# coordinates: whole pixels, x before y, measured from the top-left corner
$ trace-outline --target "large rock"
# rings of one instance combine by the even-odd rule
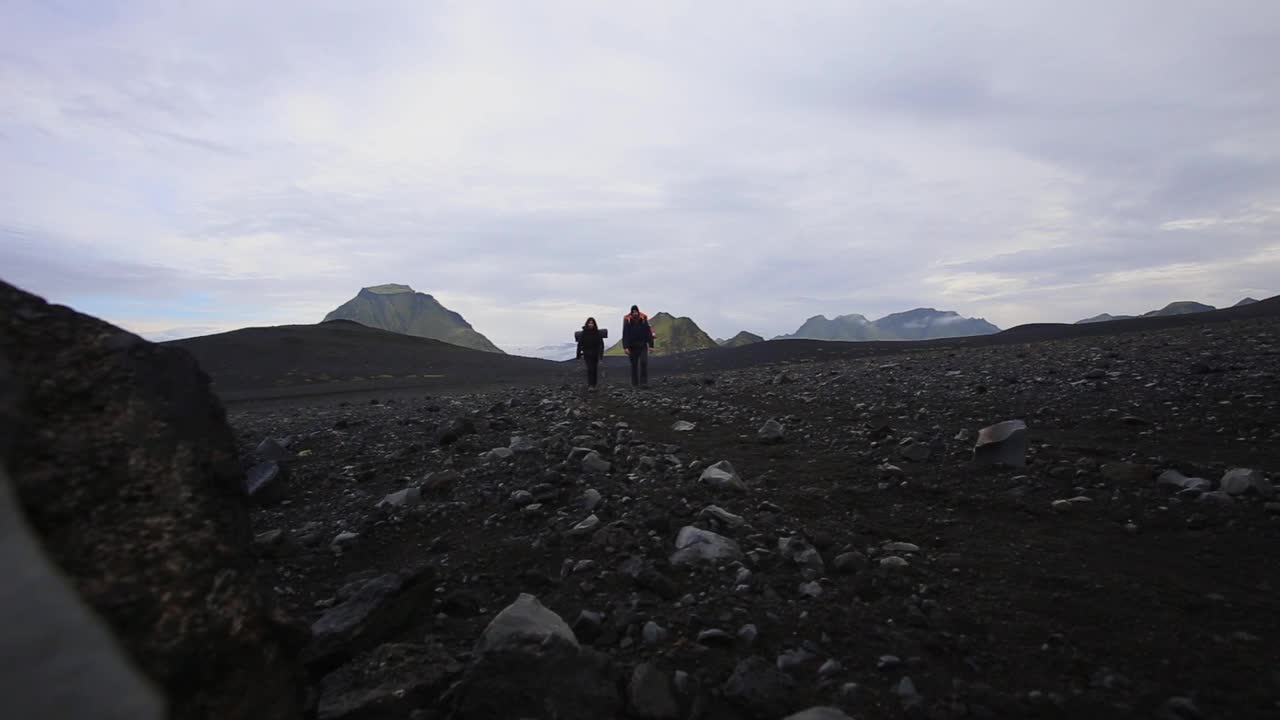
[[[706,468],[700,476],[700,482],[708,485],[718,490],[729,490],[743,493],[747,490],[746,485],[733,467],[728,461],[720,461]]]
[[[7,349],[16,381],[25,389],[23,423],[14,442],[11,477],[32,528],[57,566],[69,577],[81,596],[114,630],[128,655],[168,698],[171,718],[268,719],[300,717],[304,682],[297,656],[307,632],[279,615],[258,586],[240,464],[223,409],[210,392],[208,378],[185,351],[146,342],[119,329],[0,283],[0,346]]]
[[[991,465],[1026,466],[1027,435],[1027,426],[1022,420],[1010,420],[983,428],[979,432],[974,449],[973,459],[976,464]]]
[[[1242,495],[1251,491],[1263,497],[1269,498],[1275,495],[1274,487],[1260,471],[1242,468],[1236,468],[1227,471],[1223,476],[1220,482],[1221,490],[1231,495]]]
[[[4,467],[0,465],[0,576],[0,612],[8,619],[0,652],[0,697],[4,698],[5,716],[16,718],[51,718],[121,720],[159,720],[165,717],[163,702],[153,686],[135,668],[101,620],[85,607],[73,588],[48,559],[20,515]]]
[[[402,574],[387,573],[364,582],[343,602],[327,610],[312,626],[313,641],[306,653],[307,664],[322,670],[331,669],[351,658],[354,654],[369,649],[386,640],[413,620],[416,614],[423,611],[434,588],[435,575],[434,568],[427,566],[415,572]]]
[[[685,526],[679,531],[676,541],[676,551],[670,558],[670,562],[673,566],[726,562],[742,559],[742,553],[739,546],[735,541],[712,532],[691,526]]]
[[[451,678],[462,670],[442,647],[399,643],[388,643],[361,655],[322,679],[316,720],[375,720],[392,717],[409,717],[418,708],[431,706],[442,694]]]
[[[476,654],[518,649],[528,646],[539,646],[548,642],[558,643],[577,648],[578,642],[571,628],[559,615],[542,605],[535,596],[522,592],[515,601],[496,615],[483,632],[475,648]]]

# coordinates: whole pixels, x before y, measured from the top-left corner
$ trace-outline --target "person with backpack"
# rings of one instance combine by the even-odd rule
[[[647,387],[648,383],[647,367],[648,353],[654,346],[654,335],[647,316],[639,311],[638,306],[633,305],[629,314],[624,317],[624,323],[622,341],[623,347],[630,361],[632,387]]]
[[[583,326],[581,332],[577,333],[577,359],[584,360],[587,372],[588,392],[595,391],[597,386],[599,366],[605,352],[604,339],[604,334],[600,331],[594,318],[589,316]]]

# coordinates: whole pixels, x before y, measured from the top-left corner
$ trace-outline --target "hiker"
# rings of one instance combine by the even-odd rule
[[[638,306],[632,305],[630,314],[624,317],[624,323],[622,341],[624,349],[630,360],[632,387],[647,387],[648,383],[647,371],[648,355],[649,350],[654,347],[654,335],[647,316],[639,311]]]
[[[596,321],[593,317],[589,317],[584,324],[581,332],[577,334],[577,359],[583,359],[586,365],[588,386],[589,391],[594,391],[597,387],[599,366],[604,354],[604,336],[599,329]]]

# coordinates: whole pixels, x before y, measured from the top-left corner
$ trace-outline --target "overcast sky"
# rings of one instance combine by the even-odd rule
[[[859,312],[873,318],[920,305],[951,309],[1007,327],[1028,321],[1071,321],[1101,312],[1134,313],[1186,298],[1221,305],[1280,291],[1280,3],[1275,0],[732,2],[426,2],[8,0],[0,5],[0,278],[136,331],[197,334],[252,325],[316,322],[363,286],[396,281],[433,294],[501,346],[560,342],[590,313],[616,325],[629,304],[691,316],[716,337],[747,329],[767,336],[794,331],[809,315]]]

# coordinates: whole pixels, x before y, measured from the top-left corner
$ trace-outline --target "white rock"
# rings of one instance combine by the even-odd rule
[[[600,521],[597,515],[592,514],[575,525],[566,533],[571,536],[579,536],[592,534],[599,525]]]
[[[742,553],[737,543],[733,540],[709,531],[691,526],[685,526],[679,531],[676,541],[676,551],[670,558],[671,564],[676,566],[703,563],[717,563],[741,559]]]
[[[422,500],[421,491],[418,487],[412,487],[393,493],[387,495],[378,503],[378,507],[402,508],[419,504]]]
[[[741,478],[728,461],[720,461],[704,470],[700,478],[700,482],[710,485],[717,489],[745,492],[747,488]]]
[[[475,648],[477,654],[517,648],[529,645],[539,645],[548,641],[555,641],[578,647],[578,642],[572,630],[559,615],[542,605],[535,596],[522,592],[514,602],[496,615],[483,632]]]

